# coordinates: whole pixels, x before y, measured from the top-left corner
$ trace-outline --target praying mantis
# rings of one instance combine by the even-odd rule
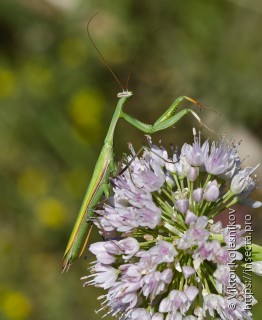
[[[198,116],[192,109],[188,108],[182,110],[177,113],[176,112],[181,103],[186,100],[190,101],[200,107],[204,107],[192,98],[186,96],[182,96],[176,99],[166,111],[156,120],[154,124],[146,124],[124,112],[123,107],[132,96],[133,94],[131,91],[125,90],[114,73],[106,62],[94,43],[89,33],[89,24],[95,15],[89,20],[87,27],[88,35],[96,50],[120,86],[122,90],[117,96],[119,99],[117,104],[101,151],[94,169],[93,174],[87,189],[74,226],[65,251],[62,264],[62,271],[68,271],[72,263],[81,256],[87,244],[92,227],[92,223],[90,220],[94,215],[95,208],[104,193],[107,197],[109,194],[109,177],[115,170],[113,146],[115,128],[119,119],[123,119],[133,126],[146,134],[151,134],[171,127],[187,114],[190,113],[196,118],[201,125],[203,124]]]
[[[62,265],[63,271],[68,270],[73,262],[82,255],[88,241],[92,227],[92,223],[90,219],[94,214],[94,210],[104,192],[106,196],[109,194],[109,176],[113,173],[115,168],[114,161],[113,144],[115,128],[119,119],[124,119],[130,124],[146,134],[151,134],[171,127],[187,114],[190,113],[203,125],[200,118],[198,116],[192,109],[188,108],[182,110],[176,113],[177,109],[183,101],[187,100],[199,106],[201,105],[192,98],[186,96],[182,96],[176,99],[172,104],[152,125],[141,122],[123,111],[123,107],[133,94],[131,91],[123,91],[117,95],[119,99],[117,104],[101,151],[94,169],[93,174],[85,195],[71,235],[68,242],[65,252]]]

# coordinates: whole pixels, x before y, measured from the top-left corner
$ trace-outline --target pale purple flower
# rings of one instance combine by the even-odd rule
[[[171,313],[171,311],[173,315],[179,314],[183,314],[189,309],[191,304],[185,292],[178,290],[172,290],[169,294],[167,298],[164,298],[161,302],[159,307],[159,311],[165,313]]]
[[[245,310],[245,303],[236,299],[227,299],[227,297],[223,297],[219,295],[215,294],[209,294],[205,296],[204,295],[203,313],[205,317],[207,312],[212,316],[210,317],[215,317],[216,313],[216,311],[222,320],[240,319],[247,320],[251,320],[251,315],[249,311]],[[230,303],[231,304],[235,306],[234,310],[229,307]]]
[[[210,153],[208,156],[207,154],[204,161],[205,167],[207,172],[211,174],[218,175],[222,174],[229,170],[233,164],[232,161],[232,153],[234,152],[233,148],[226,144],[226,143],[223,139],[222,141],[217,144],[217,143],[213,142],[211,146]]]
[[[243,235],[244,231],[239,225],[223,227],[221,221],[214,222],[217,215],[235,203],[249,201],[253,207],[262,204],[258,201],[251,202],[246,197],[254,190],[256,181],[251,176],[254,168],[241,169],[237,148],[228,144],[224,140],[218,143],[212,142],[210,150],[208,140],[202,145],[194,130],[194,141],[192,145],[184,144],[180,153],[178,149],[170,154],[162,147],[156,147],[149,138],[150,148],[145,150],[140,159],[131,147],[133,157],[128,157],[129,167],[112,180],[112,196],[95,215],[92,220],[107,241],[91,244],[90,249],[97,259],[89,268],[91,274],[83,278],[84,286],[93,285],[105,290],[100,311],[123,320],[201,320],[209,316],[226,320],[251,320],[251,313],[245,310],[244,300],[246,296],[242,280],[236,276],[236,297],[231,300],[235,302],[236,310],[230,310],[227,289],[231,272],[241,264],[244,258],[240,251],[245,244]],[[261,262],[253,263],[253,271],[261,274]]]
[[[153,229],[160,223],[161,219],[161,210],[154,205],[154,203],[148,203],[148,206],[146,206],[140,209],[135,209],[136,215],[138,218],[138,225],[142,227],[147,227],[151,229]]]
[[[220,255],[225,252],[220,252],[219,254],[219,251],[221,248],[220,242],[216,240],[212,240],[214,241],[206,241],[196,248],[193,254],[194,264],[195,269],[198,269],[201,263],[202,263],[206,260],[208,261],[217,262],[217,254],[220,259]],[[222,261],[222,256],[221,259]]]
[[[102,263],[98,263],[91,268],[92,274],[93,275],[82,277],[81,280],[86,280],[90,278],[92,278],[93,279],[89,280],[82,285],[84,286],[93,285],[97,287],[100,287],[104,289],[107,289],[114,285],[116,280],[118,276],[118,271],[114,268],[110,266],[101,264]]]
[[[204,159],[206,158],[209,148],[208,140],[207,142],[206,140],[202,146],[201,145],[201,141],[200,132],[198,137],[196,136],[196,132],[194,128],[193,132],[194,136],[194,141],[192,145],[186,144],[183,145],[181,153],[186,157],[189,164],[193,166],[202,166],[204,163]]]
[[[252,173],[257,169],[259,165],[258,165],[254,168],[245,168],[245,169],[238,172],[232,179],[230,187],[232,192],[235,194],[238,194],[245,193],[245,196],[248,195],[254,190],[255,186],[255,181],[251,176]]]
[[[133,264],[124,264],[118,267],[121,272],[122,278],[120,279],[124,282],[138,283],[141,280],[143,271],[140,266]]]
[[[141,163],[137,157],[131,164],[129,169],[124,172],[121,178],[116,180],[115,184],[119,187],[123,186],[123,183],[127,183],[130,189],[135,190],[138,194],[138,187],[140,190],[140,192],[152,192],[160,189],[163,184],[165,180],[165,175],[161,167],[157,166],[152,167],[148,161],[147,163],[144,159]],[[130,178],[130,174],[132,174],[132,181]]]
[[[218,264],[226,264],[229,260],[229,254],[228,250],[224,247],[223,248],[218,240],[214,240],[205,242],[200,246],[198,247],[194,253],[193,258],[196,259],[200,259],[200,261],[208,260]]]
[[[216,201],[218,199],[219,195],[219,187],[217,181],[218,180],[212,180],[214,181],[209,181],[205,190],[205,195],[204,195],[206,200],[212,202]]]
[[[112,240],[108,241],[104,243],[104,247],[107,252],[108,253],[113,255],[117,255],[123,252],[124,252],[121,248],[119,244],[119,241],[115,240]],[[92,252],[91,249],[90,251]]]
[[[211,317],[215,317],[216,313],[215,314],[216,310],[220,315],[221,311],[226,309],[226,304],[225,300],[222,296],[215,294],[208,294],[204,296],[203,312],[204,316],[206,316],[206,312],[207,310]]]
[[[130,237],[119,241],[119,245],[121,249],[125,254],[124,259],[128,259],[134,255],[134,254],[138,252],[139,248],[140,248],[139,243],[137,240],[131,237]]]
[[[167,171],[173,174],[174,173],[177,171],[176,163],[174,162],[172,162],[168,161],[167,163],[166,161],[165,167]]]
[[[213,256],[213,258],[214,256],[213,261],[217,263],[218,265],[221,264],[225,265],[226,264],[230,261],[230,257],[229,252],[227,249],[228,248],[221,247],[219,250],[214,252]],[[241,255],[240,252],[239,254]],[[237,256],[236,258],[238,258]]]
[[[154,247],[149,250],[151,256],[155,256],[159,264],[164,262],[169,263],[174,261],[174,257],[178,254],[177,251],[174,246],[170,243],[166,241],[160,240]]]
[[[104,227],[106,231],[111,231],[112,227],[121,232],[127,232],[140,226],[147,227],[153,229],[160,223],[161,219],[161,209],[157,207],[151,197],[151,200],[147,199],[148,200],[141,199],[140,203],[134,207],[135,206],[123,206],[121,202],[121,204],[116,203],[114,208],[106,206],[101,221],[102,226]]]
[[[159,166],[160,167],[164,167],[166,164],[166,160],[168,160],[168,156],[167,152],[164,148],[160,148],[152,143],[152,140],[150,136],[147,136],[148,144],[149,142],[150,150],[146,149],[144,155],[145,160],[149,162],[152,166],[152,162]]]
[[[230,268],[228,265],[224,264],[223,265],[219,265],[213,275],[216,280],[216,287],[218,292],[221,293],[226,293],[226,289],[228,285],[229,286]]]
[[[244,246],[245,242],[245,238],[241,236],[245,233],[245,230],[240,228],[242,227],[239,225],[233,225],[233,227],[231,226],[229,226],[223,229],[223,237],[224,241],[227,245],[227,247],[232,249],[236,249],[236,250]]]
[[[101,263],[106,264],[111,264],[115,262],[115,255],[108,252],[105,247],[107,243],[105,242],[96,242],[98,243],[91,244],[89,249],[92,253],[96,255],[97,260]]]
[[[225,298],[227,307],[225,308],[227,309],[218,310],[220,311],[219,315],[220,315],[222,319],[239,319],[252,320],[252,315],[250,311],[246,308],[246,305],[243,299],[238,299],[235,298],[231,300],[228,299],[230,298]],[[234,303],[235,307],[235,310],[231,310],[231,309],[229,306],[230,303]]]
[[[239,156],[237,148],[237,146],[232,146],[234,147],[228,146],[228,147],[231,151],[229,156],[228,165],[228,169],[223,173],[218,176],[222,178],[222,179],[227,180],[232,179],[232,178],[240,169],[241,162]]]
[[[173,273],[171,269],[166,269],[162,272],[156,271],[152,273],[148,274],[147,274],[142,278],[141,283],[142,291],[145,297],[150,297],[150,301],[152,302],[155,298],[158,295],[165,290],[166,286],[171,282],[173,277]]]
[[[107,295],[106,296],[106,300],[110,305],[110,306],[114,311],[115,312],[120,312],[124,309],[125,310],[129,310],[135,307],[138,301],[138,296],[137,291],[140,287],[140,286],[139,282],[116,282],[109,290]]]
[[[187,279],[193,275],[194,275],[196,271],[195,270],[193,267],[189,266],[183,266],[182,268],[183,274],[185,278],[186,279]]]
[[[203,217],[199,217],[196,221],[191,223],[189,228],[179,240],[178,243],[178,248],[184,250],[189,248],[195,245],[201,245],[205,242],[206,242],[209,236],[210,232],[204,228],[207,226],[208,220],[206,217],[202,216]]]
[[[193,301],[194,301],[199,291],[198,288],[197,288],[194,286],[189,286],[184,289],[184,290],[187,296],[188,300],[192,302]]]

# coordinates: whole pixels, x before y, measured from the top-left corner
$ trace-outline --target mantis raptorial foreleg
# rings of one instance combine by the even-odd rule
[[[123,110],[121,113],[121,117],[125,119],[129,123],[138,129],[145,133],[150,134],[166,129],[173,126],[177,122],[184,116],[190,112],[197,120],[200,124],[206,127],[210,130],[201,120],[195,112],[191,108],[184,109],[177,113],[175,113],[180,105],[182,101],[187,100],[192,102],[199,106],[202,106],[198,102],[186,96],[182,96],[177,98],[169,108],[155,121],[153,125],[147,124],[140,121],[127,114]]]

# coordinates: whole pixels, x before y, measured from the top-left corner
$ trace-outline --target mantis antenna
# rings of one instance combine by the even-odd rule
[[[126,91],[116,75],[113,71],[112,69],[107,62],[97,47],[92,38],[90,34],[90,27],[89,29],[90,24],[93,19],[98,13],[96,13],[92,15],[92,16],[89,20],[87,26],[87,32],[89,39],[97,52],[104,63],[120,87],[123,93]]]
[[[120,87],[122,91],[116,95],[120,98],[123,97],[128,97],[133,95],[132,92],[128,91],[128,86],[130,78],[132,67],[133,67],[139,53],[140,53],[141,49],[147,40],[151,35],[152,34],[159,30],[161,28],[159,28],[155,30],[147,36],[137,50],[130,64],[128,75],[125,88],[124,86],[123,86],[114,72],[107,62],[106,60],[96,45],[90,34],[90,24],[91,22],[98,13],[96,11],[91,17],[88,22],[87,27],[87,31],[89,39],[100,57],[110,72],[113,76],[117,83]]]

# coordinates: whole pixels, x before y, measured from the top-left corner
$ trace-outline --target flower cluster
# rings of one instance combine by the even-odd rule
[[[129,159],[129,165],[113,182],[113,196],[103,209],[98,211],[94,222],[107,241],[95,243],[90,246],[90,251],[96,256],[96,260],[90,268],[91,274],[83,278],[85,286],[90,285],[103,288],[107,292],[99,298],[103,300],[101,310],[121,319],[143,320],[185,320],[204,319],[209,317],[226,320],[243,319],[251,319],[252,313],[246,309],[244,285],[239,277],[235,276],[235,287],[234,297],[230,296],[228,289],[232,270],[231,256],[233,251],[235,261],[240,262],[243,257],[240,250],[244,243],[243,235],[244,231],[237,224],[234,237],[235,248],[232,252],[230,233],[229,227],[223,228],[221,221],[214,222],[213,218],[222,211],[237,203],[248,203],[253,207],[261,207],[261,202],[250,200],[249,196],[257,184],[252,176],[253,168],[242,169],[236,146],[229,145],[225,140],[210,143],[206,141],[201,145],[201,138],[193,129],[194,141],[192,145],[184,144],[180,152],[174,150],[170,158],[164,148],[153,145],[149,136],[149,148],[145,149],[140,159],[131,147],[133,155]],[[259,269],[259,263],[252,268]]]

